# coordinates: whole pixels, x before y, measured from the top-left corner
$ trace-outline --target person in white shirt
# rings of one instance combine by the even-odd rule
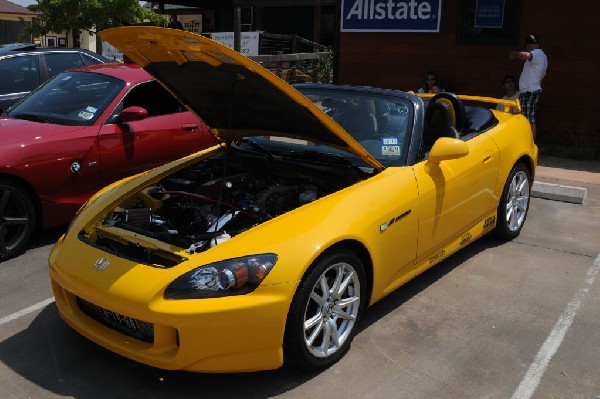
[[[546,73],[548,62],[546,54],[540,47],[540,42],[539,37],[535,34],[529,34],[526,39],[526,51],[511,51],[509,55],[510,59],[519,59],[525,61],[519,81],[519,89],[520,93],[519,98],[522,110],[522,114],[526,116],[531,125],[534,140],[536,136],[536,117],[537,109],[542,90],[541,83]]]

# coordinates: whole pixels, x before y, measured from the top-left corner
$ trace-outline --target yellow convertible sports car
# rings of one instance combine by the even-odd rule
[[[49,255],[52,286],[61,317],[78,332],[111,351],[158,368],[211,372],[249,371],[278,368],[284,363],[315,370],[330,366],[347,352],[366,308],[422,272],[483,235],[493,233],[506,240],[518,236],[526,219],[537,154],[528,120],[511,112],[518,102],[440,93],[433,97],[377,88],[308,84],[293,87],[241,54],[203,37],[185,31],[150,27],[125,27],[105,31],[100,35],[145,69],[208,125],[221,144],[114,184],[95,194],[83,207]],[[499,103],[505,105],[505,111],[489,110]]]

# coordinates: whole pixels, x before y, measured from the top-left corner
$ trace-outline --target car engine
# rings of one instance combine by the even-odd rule
[[[141,243],[125,242],[109,232],[113,227],[127,230],[183,249],[189,254],[205,251],[259,224],[355,183],[365,177],[352,168],[328,165],[324,163],[306,162],[295,160],[282,160],[276,161],[253,157],[238,157],[232,160],[220,156],[202,161],[178,172],[140,191],[109,212],[96,229],[94,244],[116,253],[147,263],[170,266],[181,261],[161,250],[146,248]]]

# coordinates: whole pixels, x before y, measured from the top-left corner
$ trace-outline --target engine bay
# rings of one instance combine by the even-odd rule
[[[362,180],[367,176],[357,168],[346,165],[330,165],[325,162],[283,157],[265,157],[243,151],[229,152],[198,162],[163,179],[141,190],[110,211],[96,226],[94,233],[84,238],[93,245],[118,255],[151,265],[171,267],[187,258],[174,254],[192,254],[205,251],[255,226]],[[123,229],[135,234],[120,235],[114,229]],[[151,240],[132,240],[132,236],[141,236]],[[170,245],[159,245],[155,242],[165,243]]]

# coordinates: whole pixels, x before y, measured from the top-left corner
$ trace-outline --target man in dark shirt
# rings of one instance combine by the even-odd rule
[[[171,19],[168,25],[168,28],[184,30],[183,25],[179,20],[178,22],[177,16],[178,15],[175,14],[171,15]]]

